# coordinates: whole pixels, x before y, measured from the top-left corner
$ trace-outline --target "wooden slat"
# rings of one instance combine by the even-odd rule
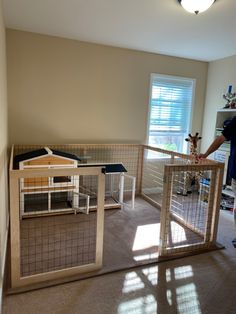
[[[224,168],[220,168],[217,170],[216,185],[215,190],[217,191],[215,194],[212,216],[212,225],[210,241],[211,243],[215,243],[216,242],[218,226],[220,210],[221,195],[222,189],[224,172]]]
[[[105,174],[101,173],[98,177],[98,189],[97,208],[97,226],[96,231],[97,229],[96,248],[96,264],[101,267],[102,267],[103,255],[103,248],[104,228],[104,205],[105,185]]]
[[[63,176],[84,175],[99,175],[104,167],[83,167],[81,168],[73,168],[53,169],[40,169],[42,170],[37,169],[13,170],[10,173],[11,177],[18,178],[22,178],[43,177],[50,177]]]
[[[171,169],[167,166],[165,166],[164,173],[164,183],[163,190],[162,205],[160,221],[160,243],[159,252],[160,256],[164,255],[167,248],[167,237],[169,232],[170,224],[170,211],[171,191],[172,185],[171,183],[172,173]]]
[[[23,192],[39,192],[56,191],[54,192],[65,190],[69,190],[74,189],[77,187],[75,186],[67,186],[69,185],[62,187],[41,187],[30,189],[25,189],[25,188],[20,191]]]
[[[10,239],[11,241],[11,283],[13,287],[18,285],[20,278],[20,229],[19,206],[19,182],[17,178],[14,178],[10,177],[10,229],[11,235]]]
[[[68,160],[62,157],[52,156],[49,155],[49,156],[38,157],[33,159],[33,160],[23,162],[23,164],[28,166],[31,165],[59,165],[64,164],[62,165],[70,164],[74,164],[74,161],[70,160]]]
[[[47,177],[36,177],[34,178],[25,178],[23,182],[23,186],[26,187],[30,187],[39,186],[43,187],[44,186],[48,186],[49,182],[49,178]],[[24,191],[24,189],[20,190],[23,191]]]
[[[84,273],[88,273],[99,269],[101,267],[96,264],[96,263],[86,264],[88,265],[77,266],[60,270],[50,271],[50,272],[32,275],[26,277],[22,277],[18,280],[14,280],[14,285],[11,287],[14,288],[22,287],[48,281],[50,280],[63,279],[63,278],[73,276]]]
[[[12,145],[11,149],[10,160],[9,167],[9,171],[13,170],[13,165],[14,151],[14,145]]]

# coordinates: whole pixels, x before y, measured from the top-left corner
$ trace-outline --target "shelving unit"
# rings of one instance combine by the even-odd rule
[[[225,189],[223,189],[222,192],[223,195],[228,196],[234,198],[234,193],[231,189],[227,188]]]
[[[231,118],[236,115],[236,109],[219,109],[217,112],[216,123],[216,127],[222,127],[224,121],[229,118],[231,117]]]

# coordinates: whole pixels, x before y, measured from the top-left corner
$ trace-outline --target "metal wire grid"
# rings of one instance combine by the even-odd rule
[[[162,256],[170,256],[179,252],[189,252],[211,246],[210,238],[215,227],[211,224],[215,214],[213,214],[213,195],[215,192],[215,200],[220,192],[220,185],[216,184],[216,175],[212,176],[212,171],[207,169],[216,163],[207,160],[198,165],[195,162],[191,157],[185,156],[171,152],[166,152],[156,149],[148,148],[144,150],[144,158],[142,182],[142,194],[155,204],[159,205],[164,221],[161,217],[162,252]],[[186,171],[180,170],[174,172],[169,168],[165,175],[164,168],[169,165],[174,165],[186,166]],[[189,180],[191,193],[183,194],[186,184],[185,180],[187,176],[192,180]],[[164,190],[164,186],[168,183],[168,188]]]
[[[53,271],[78,266],[90,264],[95,262],[96,242],[96,211],[87,215],[82,214],[72,215],[35,217],[21,220],[20,226],[21,277]]]
[[[69,176],[59,177],[61,176],[49,177],[25,178],[20,179],[20,208],[21,216],[28,214],[36,214],[41,212],[64,211],[70,209],[74,211],[80,210],[84,208],[86,199],[92,197],[96,198],[97,194],[97,177],[89,175],[80,177],[75,175],[76,176]],[[92,182],[93,190],[88,189],[84,189],[84,181]]]
[[[108,145],[110,146],[102,145],[79,145],[49,146],[52,148],[65,151],[76,154],[78,156],[89,156],[89,162],[105,162],[109,160],[109,162],[123,162],[130,174],[135,174],[140,177],[140,149],[141,145],[134,145],[128,146],[124,145]],[[168,163],[185,164],[189,161],[185,158],[181,159],[178,155],[176,158],[168,154],[162,153],[161,159],[158,152],[156,156],[159,158],[150,158],[147,153],[149,151],[145,149],[144,152],[143,175],[142,180],[142,191],[157,203],[162,204],[162,199],[164,167]],[[183,233],[187,234],[187,240],[191,239],[190,243],[195,243],[201,241],[202,237],[199,233],[205,225],[205,219],[201,224],[199,219],[197,224],[193,224],[192,228],[199,229],[195,233],[197,241],[192,238],[192,234],[190,238],[188,231],[183,231],[181,235],[175,221],[166,221],[165,224],[170,223],[168,244],[169,248],[175,248],[183,244]],[[22,251],[22,261],[30,260],[29,261],[25,271],[23,273],[23,263],[22,266],[22,274],[26,275],[27,274],[37,273],[36,266],[36,259],[32,256],[30,256],[29,251],[31,251],[31,243],[26,244],[25,231],[23,231],[21,237],[23,243],[25,243],[25,251],[28,246],[28,253]],[[39,260],[38,268],[42,270],[42,263],[44,266],[43,270],[47,271],[52,268],[57,269],[56,267],[66,267],[58,265],[58,261],[53,264],[52,257],[54,253],[48,250],[45,255],[50,252],[50,258],[46,258],[45,262],[41,260]],[[15,154],[36,149],[36,146],[31,147],[27,146],[27,148],[17,147]],[[190,211],[188,215],[179,216],[191,226]],[[201,198],[207,199],[207,190],[203,186],[201,193]],[[69,268],[72,264],[73,257],[66,259],[66,256],[62,256],[63,265],[64,261],[68,260]],[[201,210],[195,210],[195,214],[199,214],[206,208],[202,205]],[[176,181],[180,182],[184,174],[178,174],[179,178],[176,177]],[[175,207],[171,208],[172,214],[179,214]],[[93,184],[94,183],[88,184],[90,180],[86,179],[83,183],[86,182],[90,189]],[[37,240],[32,232],[32,243]],[[174,197],[172,194],[171,201],[174,205]],[[69,246],[65,247],[70,253],[70,243]],[[108,180],[106,191],[108,189],[110,184]],[[40,254],[36,250],[34,255]],[[192,249],[191,244],[188,250]],[[80,263],[79,258],[76,264]],[[76,216],[86,216],[81,214]],[[40,219],[44,219],[45,217],[40,217]],[[44,242],[47,241],[45,236]],[[153,152],[154,156],[157,152]],[[48,219],[54,217],[46,217]],[[42,220],[40,224],[44,224]],[[168,251],[171,255],[171,250]],[[202,202],[207,203],[207,201]],[[24,229],[29,230],[29,228]]]
[[[162,206],[163,188],[163,184],[164,168],[167,163],[171,163],[171,155],[157,152],[146,149],[144,151],[143,167],[142,184],[142,193],[150,199],[155,202],[161,207]]]
[[[172,180],[172,194],[170,190],[168,196],[170,198],[171,206],[169,219],[164,223],[168,225],[167,229],[168,231],[166,252],[171,248],[175,248],[179,246],[188,245],[202,241],[198,233],[193,232],[194,228],[188,229],[190,222],[190,213],[194,211],[193,206],[197,207],[196,198],[194,193],[186,197],[178,195],[178,191],[183,190],[183,172],[176,172]],[[187,164],[188,160],[181,158],[174,158],[170,155],[153,151],[151,153],[147,148],[144,153],[144,159],[142,183],[142,193],[155,203],[157,203],[162,208],[164,179],[164,169],[166,164]],[[198,223],[193,219],[197,218],[192,215],[192,223]],[[179,221],[174,220],[174,216],[179,216]],[[198,212],[200,218],[200,209]],[[186,208],[192,209],[187,211]],[[184,223],[186,227],[183,227]],[[203,193],[202,189],[201,193]]]
[[[20,179],[20,201],[21,217],[31,216],[33,218],[21,219],[20,224],[21,277],[87,264],[94,263],[96,250],[96,212],[90,213],[86,215],[79,214],[75,215],[51,216],[41,216],[47,214],[74,212],[73,199],[73,189],[71,186],[72,182],[57,184],[56,188],[52,185],[55,178],[43,177],[35,178]],[[50,148],[74,154],[81,158],[81,163],[123,163],[127,170],[133,174],[137,175],[140,151],[140,147],[136,145],[81,145],[58,145],[50,146]],[[80,176],[79,184],[79,192],[90,196],[90,205],[96,208],[97,188],[97,181],[96,176]],[[106,194],[110,194],[111,180],[113,184],[114,192],[118,192],[119,188],[119,176],[115,175],[106,176]],[[14,149],[14,155],[16,155],[37,149],[45,146],[30,146],[16,146]],[[77,210],[85,207],[85,199],[80,197],[80,202]],[[73,184],[77,183],[73,178]]]
[[[142,146],[134,144],[72,144],[70,145],[18,145],[14,146],[14,156],[34,150],[42,148],[48,146],[49,148],[73,154],[82,159],[81,160],[80,163],[96,164],[117,163],[122,163],[126,169],[129,175],[136,177],[136,189],[139,193],[140,189],[141,173],[140,171],[141,167],[141,162]],[[111,195],[111,175],[106,177],[105,193],[107,196]],[[119,189],[119,175],[113,175],[112,182],[114,190],[117,193]],[[131,191],[132,187],[132,183],[128,179],[125,183],[125,192],[127,193]],[[92,190],[94,186],[86,182],[87,187]],[[17,169],[17,164],[13,167]]]
[[[97,176],[75,176],[72,178],[57,177],[39,178],[29,178],[25,184],[24,179],[20,179],[20,207],[21,211],[20,230],[21,270],[21,276],[25,276],[78,266],[90,264],[95,262],[96,244],[96,224],[97,216],[96,212],[91,212],[87,215],[79,213],[85,210],[87,204],[85,195],[81,194],[81,183],[86,179],[93,182],[97,186]],[[56,216],[55,213],[72,213],[72,214]],[[97,196],[97,189],[93,189],[92,196]],[[96,197],[91,204],[96,207]],[[30,215],[32,218],[23,219]]]
[[[170,222],[170,230],[168,238],[168,248],[172,247],[195,244],[198,243],[204,243],[205,239],[206,230],[208,214],[209,208],[208,209],[209,199],[209,191],[210,185],[206,184],[200,179],[200,184],[198,185],[196,181],[192,182],[192,191],[186,195],[178,192],[183,190],[184,181],[183,183],[184,172],[180,172],[174,172],[173,175],[172,192],[170,196],[171,198],[170,213],[176,220],[181,222],[182,225],[193,231],[193,232],[187,234],[186,229],[179,226],[178,227],[176,223]],[[211,174],[208,170],[207,172],[201,171],[201,176],[211,178]],[[192,171],[191,176],[193,178],[196,172]]]

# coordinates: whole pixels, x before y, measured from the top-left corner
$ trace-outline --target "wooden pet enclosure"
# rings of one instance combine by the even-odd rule
[[[97,144],[91,145],[79,144],[75,145],[23,146],[17,145],[12,148],[10,166],[10,213],[11,235],[11,288],[23,287],[52,280],[58,280],[80,274],[84,274],[101,269],[103,265],[104,221],[104,209],[125,208],[135,212],[135,196],[140,196],[156,207],[160,215],[159,232],[151,236],[159,238],[158,257],[163,259],[215,248],[224,165],[210,160],[205,160],[196,165],[190,156],[142,145],[128,144]],[[191,180],[187,197],[183,194],[186,184],[186,178],[191,176]]]

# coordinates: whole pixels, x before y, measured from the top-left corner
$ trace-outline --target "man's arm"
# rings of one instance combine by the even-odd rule
[[[215,139],[204,154],[199,154],[198,156],[199,160],[201,158],[207,158],[208,156],[209,155],[218,149],[221,145],[226,139],[224,136],[225,135],[221,135],[215,138]]]

